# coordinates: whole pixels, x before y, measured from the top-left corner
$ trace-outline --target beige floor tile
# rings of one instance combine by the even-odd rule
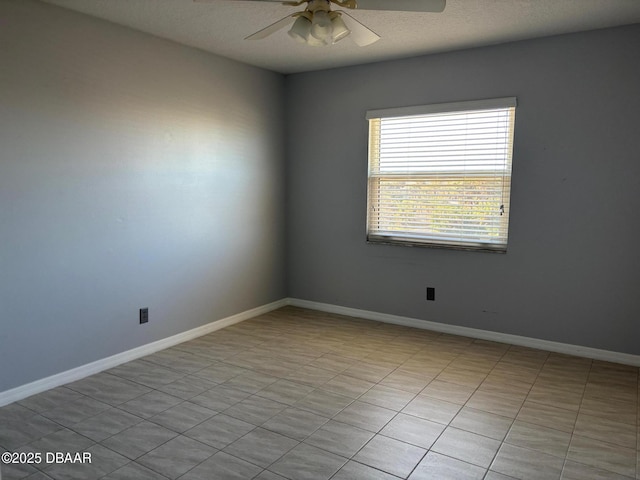
[[[401,441],[427,449],[429,449],[445,429],[444,425],[434,422],[409,415],[401,414],[395,417],[382,429],[381,434]]]
[[[591,438],[633,449],[637,448],[637,438],[638,434],[636,426],[612,421],[605,418],[580,413],[577,418],[574,434]]]
[[[363,464],[352,461],[349,461],[330,480],[396,480],[399,478],[391,475]]]
[[[524,395],[519,395],[507,394],[499,392],[492,392],[477,390],[472,396],[466,404],[466,406],[498,415],[514,418],[516,417],[524,401]]]
[[[415,394],[383,385],[376,385],[362,395],[358,400],[393,410],[398,411],[402,410],[415,396]]]
[[[273,383],[256,393],[256,395],[265,398],[281,403],[292,405],[303,398],[315,389],[309,385],[305,385],[281,379]]]
[[[499,473],[489,470],[484,478],[484,480],[514,480],[514,477],[509,476]]]
[[[431,397],[462,405],[469,399],[476,389],[473,387],[447,382],[436,379],[433,381],[422,390],[421,394]]]
[[[406,347],[400,346],[394,349],[390,344],[386,344],[385,351],[374,353],[366,357],[365,361],[375,364],[386,365],[397,367],[412,357],[414,351],[408,351]]]
[[[446,456],[433,452],[429,452],[416,468],[409,478],[409,480],[482,480],[486,472],[483,468]]]
[[[447,367],[435,378],[438,380],[474,388],[477,388],[484,380],[487,374],[483,373],[479,373],[471,370],[451,367]]]
[[[425,449],[390,438],[381,435],[377,435],[352,458],[356,461],[370,466],[399,477],[405,478],[410,474],[426,453]]]
[[[528,395],[527,399],[535,402],[577,412],[580,407],[582,399],[582,390],[571,390],[555,385],[543,385],[535,383]]]
[[[285,379],[293,382],[318,387],[327,382],[337,375],[336,373],[328,370],[311,366],[306,366],[294,371],[285,377]]]
[[[442,434],[431,448],[432,451],[446,455],[487,469],[491,464],[500,446],[500,442],[487,437],[451,427],[448,427]]]
[[[566,459],[570,460],[631,477],[636,476],[637,460],[637,450],[631,449],[589,438],[573,435]]]
[[[343,423],[331,420],[320,428],[303,442],[341,456],[349,458],[356,454],[374,435],[375,433]]]
[[[334,372],[337,374],[342,372],[348,368],[354,363],[354,359],[337,355],[331,354],[325,354],[309,363],[308,366],[311,366]]]
[[[396,370],[383,379],[379,384],[382,385],[416,394],[420,393],[424,387],[426,387],[433,379],[433,377],[428,377],[415,375],[398,370]]]
[[[571,434],[566,432],[545,427],[516,420],[512,426],[504,442],[523,447],[534,450],[561,458],[565,458],[571,438]]]
[[[268,469],[289,479],[304,480],[326,480],[333,476],[346,462],[345,458],[330,453],[312,446],[301,444],[294,448],[272,465]],[[252,477],[243,477],[246,478],[254,478]]]
[[[343,409],[353,402],[353,399],[339,394],[321,389],[317,389],[294,404],[295,407],[300,409],[307,410],[313,413],[330,418],[336,415]]]
[[[603,418],[612,422],[623,423],[636,426],[638,417],[638,405],[630,402],[617,401],[612,399],[604,400],[605,399],[584,398],[580,407],[580,413]]]
[[[492,391],[500,393],[505,393],[517,395],[527,395],[531,389],[533,384],[533,380],[523,379],[525,378],[515,375],[510,375],[500,372],[496,372],[494,371],[489,374],[478,388],[484,391]]]
[[[380,366],[371,363],[359,362],[351,366],[342,374],[352,377],[374,383],[378,382],[391,373],[392,373],[395,367]]]
[[[334,417],[334,420],[373,432],[377,432],[383,428],[398,412],[381,407],[363,402],[356,401],[347,407]]]
[[[520,347],[291,307],[286,307],[208,334],[84,380],[25,399],[20,403],[0,408],[0,446],[27,449],[44,448],[64,433],[44,416],[71,428],[70,441],[86,434],[107,444],[119,439],[123,452],[150,442],[148,449],[183,431],[187,437],[169,443],[146,457],[163,476],[174,477],[178,473],[167,452],[184,461],[191,454],[188,447],[197,440],[215,448],[227,448],[232,455],[220,452],[185,474],[182,478],[258,478],[268,480],[338,479],[342,480],[447,479],[521,480],[552,479],[577,480],[640,480],[640,401],[640,377],[638,368]],[[133,462],[108,475],[104,479],[157,478],[153,471]],[[24,478],[38,471],[3,467],[4,476]],[[126,409],[152,416],[145,432]],[[117,410],[82,393],[118,403]],[[50,471],[62,477],[72,470],[67,467]],[[261,470],[257,465],[278,471]]]
[[[375,385],[374,383],[341,374],[336,376],[323,385],[323,389],[356,399]]]
[[[411,375],[428,377],[433,378],[437,377],[446,367],[449,362],[443,362],[443,364],[432,363],[428,361],[412,358],[400,366],[395,372],[403,372]]]
[[[513,422],[512,418],[497,415],[468,407],[464,407],[457,415],[450,424],[453,428],[454,427],[502,441],[505,437]]]
[[[532,384],[535,382],[541,371],[541,369],[536,366],[518,365],[500,360],[492,370],[491,374],[499,374],[514,378],[519,378]]]
[[[511,346],[501,359],[501,361],[512,364],[532,367],[537,368],[542,368],[549,356],[549,352],[525,347],[515,346]]]
[[[540,372],[536,381],[538,383],[553,386],[583,390],[587,383],[588,376],[588,372],[577,373],[576,371],[570,368],[565,369],[558,367],[549,368],[545,365]]]
[[[507,444],[503,444],[500,449],[490,469],[491,470],[522,480],[555,480],[560,478],[564,462],[564,459],[520,447]]]
[[[470,354],[463,354],[459,356],[448,365],[448,368],[453,369],[457,369],[484,375],[489,374],[493,369],[497,363],[497,360],[485,358],[481,356]]]
[[[563,470],[561,478],[563,480],[633,480],[634,477],[623,476],[609,471],[599,469],[571,461],[566,461]]]
[[[423,395],[417,395],[402,411],[403,413],[415,416],[443,424],[448,424],[453,419],[460,409],[461,405],[452,403]]]
[[[573,431],[577,416],[577,412],[563,409],[549,405],[537,403],[529,400],[526,400],[518,414],[517,420],[559,430],[570,433]]]

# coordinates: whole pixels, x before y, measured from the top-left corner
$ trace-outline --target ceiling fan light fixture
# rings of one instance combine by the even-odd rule
[[[332,25],[332,39],[334,44],[348,36],[351,32],[346,25],[341,16],[342,15],[338,13],[333,17],[331,21]]]
[[[331,37],[325,38],[327,39],[320,40],[311,35],[308,36],[306,44],[309,46],[316,47],[327,46],[331,44]]]
[[[325,41],[328,39],[332,38],[333,28],[332,22],[327,11],[318,10],[313,13],[313,18],[311,26],[311,36],[315,37],[318,40]]]
[[[303,16],[299,16],[294,23],[288,33],[290,37],[301,43],[307,43],[310,37],[311,23],[307,18]]]

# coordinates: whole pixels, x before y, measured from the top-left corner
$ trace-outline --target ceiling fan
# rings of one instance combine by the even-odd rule
[[[443,11],[447,0],[305,0],[293,1],[271,0],[236,0],[245,1],[278,2],[288,6],[296,7],[306,3],[306,8],[290,15],[245,38],[247,40],[261,40],[288,26],[293,24],[288,32],[289,36],[299,42],[312,46],[324,46],[334,44],[349,35],[358,46],[366,46],[378,41],[381,37],[344,10],[332,10],[332,5],[344,9],[414,12],[431,12],[438,13]],[[195,0],[203,2],[212,0]]]

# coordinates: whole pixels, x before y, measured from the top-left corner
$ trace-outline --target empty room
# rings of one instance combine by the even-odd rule
[[[640,2],[633,0],[309,0],[283,3],[273,0],[0,0],[0,479],[5,480],[468,480],[640,480]]]

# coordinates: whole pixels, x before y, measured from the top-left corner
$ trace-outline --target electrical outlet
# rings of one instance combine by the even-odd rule
[[[431,301],[435,301],[435,288],[433,287],[427,287],[426,292],[426,300]]]
[[[149,320],[149,309],[147,308],[141,308],[139,314],[139,323],[142,324],[147,323]]]

